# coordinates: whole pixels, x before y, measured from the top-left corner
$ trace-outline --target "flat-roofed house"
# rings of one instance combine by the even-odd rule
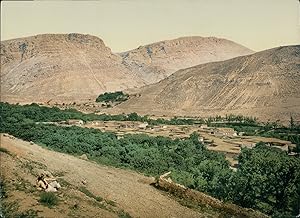
[[[84,124],[83,120],[77,119],[69,119],[69,121],[68,119],[66,123],[69,125],[83,125]]]

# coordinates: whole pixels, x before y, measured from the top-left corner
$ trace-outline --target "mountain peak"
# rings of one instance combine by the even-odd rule
[[[139,46],[138,48],[125,52],[121,53],[124,63],[136,70],[145,72],[151,83],[156,82],[170,75],[179,69],[191,67],[199,64],[224,60],[253,53],[253,51],[232,41],[224,39],[213,37],[189,36],[169,40],[161,41],[143,46]]]
[[[33,36],[17,38],[16,39],[12,39],[1,41],[1,43],[5,43],[4,44],[17,41],[21,41],[42,40],[46,40],[50,41],[55,40],[60,40],[77,41],[82,43],[86,43],[92,41],[98,42],[104,44],[102,39],[99,38],[99,37],[88,34],[74,33],[70,33],[66,34],[64,33],[60,34],[52,33],[47,33],[45,34],[38,34]]]
[[[1,42],[1,77],[2,99],[17,99],[18,102],[28,98],[26,101],[47,101],[52,99],[65,102],[86,100],[94,98],[103,92],[108,91],[120,90],[137,87],[145,84],[142,78],[137,76],[123,65],[121,57],[112,53],[110,48],[106,47],[101,39],[95,36],[73,33],[68,34],[45,34]]]

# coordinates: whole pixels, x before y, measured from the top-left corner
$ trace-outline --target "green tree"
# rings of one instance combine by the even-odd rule
[[[290,128],[293,129],[295,128],[295,125],[293,117],[291,115],[290,120]]]
[[[300,163],[298,159],[290,157],[284,152],[278,149],[265,146],[262,142],[255,147],[256,148],[250,149],[244,148],[239,158],[239,168],[232,181],[233,193],[233,201],[245,207],[251,207],[262,211],[269,214],[275,211],[282,211],[289,212],[292,214],[295,208],[294,202],[299,200],[299,190],[300,179],[299,181]]]

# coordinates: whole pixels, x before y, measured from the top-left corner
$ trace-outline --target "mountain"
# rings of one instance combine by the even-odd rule
[[[149,83],[157,82],[165,78],[178,70],[204,63],[226,60],[234,57],[252,54],[253,51],[243,46],[229,40],[212,37],[207,37],[194,36],[190,37],[183,37],[171,40],[167,40],[139,47],[133,50],[119,54],[123,57],[123,63],[127,65],[129,68],[133,69],[143,75]]]
[[[296,118],[300,119],[300,45],[280,47],[256,53],[248,56],[238,57],[225,61],[203,64],[178,71],[167,78],[155,84],[142,88],[137,95],[132,96],[130,100],[121,104],[117,107],[113,109],[113,112],[137,112],[143,114],[200,116],[223,115],[231,113],[257,117],[264,120],[270,119],[275,120],[279,119],[287,121],[291,115]]]
[[[122,63],[122,59],[119,55],[113,54],[100,38],[91,35],[75,34],[45,34],[35,36],[5,41],[1,42],[1,86],[2,100],[31,101],[47,101],[51,100],[62,101],[73,101],[93,99],[101,93],[107,91],[123,90],[128,88],[139,87],[145,84],[144,80],[133,72],[127,69]]]
[[[101,93],[108,91],[115,91],[136,88],[153,83],[165,78],[178,69],[188,67],[205,62],[221,60],[250,53],[253,51],[235,43],[224,39],[196,37],[188,37],[165,41],[143,46],[137,49],[119,54],[114,54],[104,43],[101,39],[95,36],[72,33],[70,34],[46,34],[29,37],[10,40],[1,42],[1,100],[13,102],[64,102],[93,101]]]

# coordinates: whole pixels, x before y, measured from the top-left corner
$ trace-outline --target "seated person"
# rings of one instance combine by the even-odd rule
[[[61,188],[60,184],[56,181],[55,180],[56,179],[49,179],[51,178],[46,179],[44,174],[40,174],[42,175],[38,176],[37,181],[37,186],[39,190],[45,190],[47,192],[55,192],[60,188]],[[47,180],[54,180],[50,183],[49,184]]]
[[[45,179],[45,175],[42,173],[39,177],[38,175],[37,181],[36,181],[38,189],[40,190],[44,189],[42,190],[46,190],[48,187],[48,183]]]

